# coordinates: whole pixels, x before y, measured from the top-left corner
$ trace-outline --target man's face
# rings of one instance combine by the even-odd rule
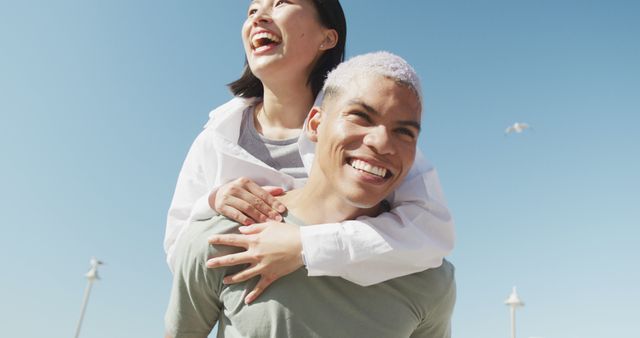
[[[369,208],[376,205],[387,196],[401,183],[413,164],[420,127],[420,112],[421,108],[417,95],[408,87],[383,76],[368,76],[350,83],[349,87],[334,97],[328,98],[321,112],[314,107],[308,126],[313,140],[317,141],[315,163],[311,175],[318,169],[322,172],[323,177],[330,192],[338,195],[351,205],[360,208]]]

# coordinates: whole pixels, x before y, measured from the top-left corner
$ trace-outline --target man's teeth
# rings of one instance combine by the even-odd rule
[[[254,47],[260,47],[269,43],[280,43],[280,38],[275,35],[268,32],[263,32],[255,34],[252,38],[252,43]]]
[[[364,161],[355,159],[351,161],[351,165],[353,168],[361,170],[381,177],[385,177],[387,172],[387,169],[380,167],[374,166]]]

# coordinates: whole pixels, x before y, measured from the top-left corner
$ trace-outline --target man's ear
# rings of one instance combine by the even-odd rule
[[[325,34],[325,38],[320,46],[320,50],[324,51],[329,50],[333,48],[337,45],[339,37],[337,31],[334,29],[328,29]]]
[[[318,130],[321,123],[322,115],[322,111],[319,107],[315,106],[310,110],[307,120],[306,130],[307,136],[313,143],[317,142],[318,138]]]

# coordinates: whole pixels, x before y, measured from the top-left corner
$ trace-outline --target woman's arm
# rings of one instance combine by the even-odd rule
[[[454,226],[443,196],[435,169],[418,153],[412,170],[401,186],[396,191],[392,200],[392,210],[375,218],[367,217],[341,223],[321,224],[302,227],[298,230],[287,224],[271,222],[239,228],[244,235],[217,235],[208,240],[212,244],[239,246],[247,250],[243,253],[213,258],[206,263],[210,267],[229,266],[244,263],[251,263],[251,268],[225,278],[226,283],[238,283],[258,275],[263,276],[255,289],[249,294],[246,301],[250,302],[257,298],[272,282],[302,266],[303,259],[310,276],[328,275],[341,277],[361,285],[366,286],[427,269],[440,266],[444,257],[452,250],[454,243]],[[302,248],[302,260],[300,254],[298,248]]]
[[[218,171],[219,151],[211,142],[211,131],[205,130],[196,138],[187,155],[179,175],[171,205],[168,213],[164,245],[169,266],[173,266],[174,245],[188,223],[211,218],[219,213],[242,224],[248,225],[257,222],[263,222],[269,219],[282,220],[279,213],[286,210],[284,205],[271,195],[280,195],[283,191],[282,187],[268,186],[261,187],[248,177],[237,178],[227,182],[232,178],[224,177]],[[260,176],[260,170],[253,173]],[[233,160],[228,158],[227,164]]]
[[[211,189],[217,187],[210,186],[206,176],[203,162],[205,154],[204,143],[209,133],[205,128],[198,136],[193,143],[186,157],[179,174],[171,204],[168,212],[165,232],[164,247],[167,257],[167,262],[171,268],[172,266],[175,242],[191,218],[202,219],[210,218],[215,215],[215,211],[209,207],[207,198]],[[216,160],[215,154],[210,154],[209,160]],[[196,214],[192,215],[195,210]]]
[[[243,110],[255,102],[252,100],[234,98],[211,112],[209,121],[193,143],[186,157],[178,178],[173,198],[168,213],[165,234],[164,247],[167,254],[167,263],[172,267],[174,244],[189,222],[208,219],[216,215],[216,210],[228,217],[244,224],[251,224],[250,217],[255,221],[262,221],[268,218],[279,219],[277,211],[285,209],[283,205],[271,196],[282,192],[282,187],[292,187],[295,179],[262,164],[237,145]],[[262,201],[257,205],[248,205],[247,201]],[[275,185],[272,187],[263,187],[266,185]]]
[[[211,143],[212,134],[221,124],[238,125],[240,119],[236,116],[241,116],[242,111],[252,102],[237,98],[233,98],[210,112],[208,121],[201,132],[196,138],[192,144],[181,168],[172,200],[167,216],[164,244],[164,248],[167,255],[167,263],[172,267],[174,244],[190,219],[205,219],[215,216],[215,211],[209,206],[208,199],[209,193],[217,188],[215,179],[216,173],[211,171],[217,167],[217,149]],[[234,132],[234,127],[230,126],[224,130]],[[232,139],[236,135],[229,135]],[[205,160],[210,162],[205,165]]]

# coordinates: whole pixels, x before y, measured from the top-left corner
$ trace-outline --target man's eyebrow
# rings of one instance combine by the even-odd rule
[[[350,105],[356,105],[360,106],[365,109],[368,113],[370,113],[374,115],[380,115],[380,113],[372,107],[363,101],[359,99],[352,99],[348,101],[349,106]]]
[[[405,121],[399,121],[398,124],[406,126],[410,126],[415,128],[419,133],[421,130],[421,125],[420,123],[416,121],[407,120]]]
[[[363,101],[359,99],[353,99],[348,101],[349,106],[350,105],[356,105],[360,106],[369,113],[375,115],[380,116],[381,114],[376,110],[374,108],[367,104]],[[409,126],[415,128],[418,132],[421,130],[421,126],[420,122],[412,120],[401,120],[403,121],[398,121],[398,124],[405,126]]]

